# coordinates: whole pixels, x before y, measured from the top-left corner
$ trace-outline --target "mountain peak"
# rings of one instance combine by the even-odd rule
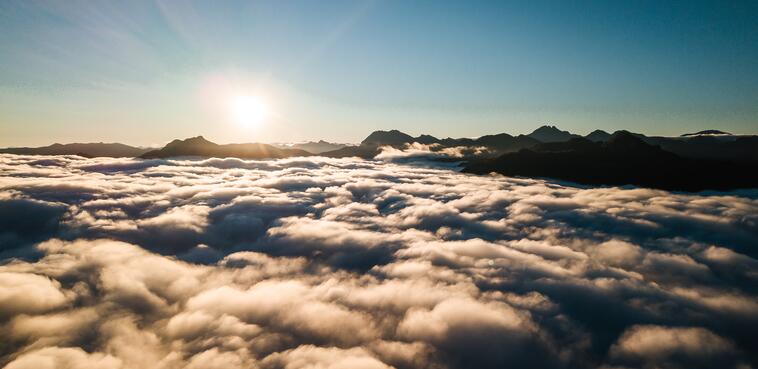
[[[397,130],[393,130],[387,131],[379,130],[373,132],[360,143],[362,144],[385,145],[397,145],[407,143],[414,142],[415,139],[411,136],[407,134]]]
[[[560,132],[562,131],[556,127],[558,126],[552,125],[543,125],[533,131],[532,133],[543,132]]]
[[[699,136],[704,135],[733,135],[730,133],[718,130],[711,129],[709,130],[703,130],[698,132],[682,134],[681,137]]]
[[[439,139],[433,136],[426,134],[422,134],[415,138],[415,141],[420,143],[423,144],[429,144],[438,143]]]
[[[638,150],[653,151],[661,151],[659,147],[648,144],[635,134],[625,130],[620,130],[613,133],[605,143],[605,146],[614,150],[626,150],[632,152],[629,150],[640,151]]]
[[[587,139],[594,142],[604,142],[610,139],[611,138],[611,134],[603,130],[597,129],[585,136],[586,140]]]
[[[543,125],[535,130],[531,133],[527,135],[532,138],[542,142],[558,142],[567,141],[575,137],[580,137],[577,135],[575,135],[567,131],[563,131],[559,129],[553,125]]]
[[[166,147],[187,146],[197,146],[216,145],[216,144],[206,139],[202,136],[197,136],[189,138],[182,140],[176,139],[167,144]]]
[[[296,156],[307,156],[311,154],[306,151],[298,149],[284,149],[269,145],[260,143],[248,143],[226,144],[220,145],[207,140],[202,135],[181,140],[174,140],[162,148],[144,153],[139,157],[149,159],[187,156],[224,158],[231,157],[246,159],[258,159],[281,158]]]
[[[202,136],[200,135],[198,136],[197,136],[185,139],[184,142],[189,143],[210,143],[210,141],[209,141]]]

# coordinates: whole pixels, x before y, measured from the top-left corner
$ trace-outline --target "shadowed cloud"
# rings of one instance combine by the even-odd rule
[[[445,164],[404,164],[387,160],[333,159],[315,157],[260,161],[234,159],[158,160],[0,155],[0,243],[5,260],[0,267],[0,365],[9,368],[38,368],[50,363],[71,367],[124,368],[324,368],[679,367],[744,367],[756,364],[754,333],[758,326],[756,255],[758,202],[754,193],[681,194],[643,189],[567,187],[547,181],[460,174]]]

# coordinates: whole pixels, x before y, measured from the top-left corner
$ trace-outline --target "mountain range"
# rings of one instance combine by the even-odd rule
[[[731,133],[726,132],[718,130],[704,130],[699,132],[682,134],[681,136],[684,137],[693,136],[714,135],[731,135]]]
[[[0,149],[0,153],[31,155],[65,155],[155,158],[184,157],[234,157],[246,159],[263,159],[318,155],[329,157],[358,157],[369,159],[376,157],[387,146],[402,150],[411,146],[415,149],[443,153],[452,148],[460,155],[449,159],[463,162],[465,172],[479,174],[496,172],[508,175],[552,178],[590,185],[633,185],[673,190],[693,191],[707,189],[758,188],[758,136],[752,135],[739,136],[716,130],[707,130],[675,137],[647,136],[626,131],[617,131],[612,134],[601,130],[596,130],[583,137],[547,124],[528,134],[514,136],[504,133],[471,138],[440,138],[423,134],[415,137],[397,130],[371,132],[359,145],[338,144],[322,141],[283,145],[272,145],[260,143],[216,144],[200,136],[171,142],[159,149],[141,148],[115,143],[89,143],[57,144],[35,148],[27,147]],[[435,155],[438,160],[445,155]]]
[[[487,150],[478,150],[478,157],[494,157],[532,147],[544,143],[567,142],[573,139],[582,138],[594,142],[607,142],[613,135],[601,130],[596,130],[583,137],[560,129],[554,126],[542,126],[529,134],[514,136],[504,133],[476,138],[447,138],[441,139],[428,135],[412,136],[397,130],[373,132],[357,146],[349,146],[336,150],[320,153],[324,156],[339,157],[355,156],[365,158],[372,158],[378,154],[381,146],[390,146],[399,148],[414,142],[429,145],[432,151],[453,147],[479,147]],[[727,134],[716,130],[709,130],[677,137],[647,136],[637,133],[628,133],[651,145],[659,146],[663,149],[684,157],[707,159],[740,160],[758,160],[758,136],[740,136]]]
[[[323,140],[291,144],[270,144],[254,143],[218,145],[200,136],[183,140],[174,140],[161,149],[136,147],[118,143],[87,143],[57,144],[41,147],[19,147],[0,149],[0,153],[27,155],[78,155],[86,157],[158,157],[181,156],[226,156],[263,159],[316,154],[331,157],[351,157],[372,158],[378,154],[382,146],[401,148],[408,144],[417,143],[425,145],[432,151],[453,147],[462,148],[478,148],[476,156],[493,157],[531,147],[542,143],[565,142],[581,136],[546,125],[539,128],[528,134],[514,136],[504,133],[483,136],[476,138],[439,138],[424,134],[414,137],[398,130],[374,131],[357,145],[331,143]],[[685,157],[742,160],[758,160],[758,136],[739,136],[716,130],[707,130],[675,137],[647,136],[637,133],[630,133],[646,142]],[[611,134],[601,130],[596,130],[583,137],[592,142],[605,142],[611,138]]]
[[[541,127],[540,127],[528,135],[530,137],[538,141],[545,143],[554,142],[558,142],[567,141],[573,138],[582,137],[571,133],[567,131],[563,131],[559,129],[555,126],[550,126],[546,125]]]
[[[302,143],[286,144],[273,144],[273,146],[284,149],[297,149],[306,151],[313,154],[321,154],[321,153],[340,149],[351,145],[337,143],[333,143],[322,140],[318,141],[311,141]]]
[[[174,140],[162,148],[144,153],[139,157],[147,159],[189,156],[196,157],[235,157],[245,159],[260,159],[283,158],[298,156],[308,156],[313,155],[306,151],[298,149],[285,149],[266,144],[258,143],[232,144],[220,145],[209,141],[200,136],[181,140]]]
[[[491,156],[530,147],[541,142],[527,135],[512,136],[505,133],[482,136],[478,138],[448,138],[440,139],[430,135],[422,135],[415,137],[397,130],[377,131],[373,132],[357,146],[349,146],[337,150],[320,153],[324,156],[335,157],[359,157],[367,159],[375,157],[381,151],[381,147],[386,146],[401,148],[408,144],[417,143],[428,146],[430,151],[440,151],[446,148],[462,148],[478,155],[484,155]]]
[[[485,174],[495,172],[510,176],[539,177],[558,179],[587,185],[629,185],[679,191],[724,190],[743,188],[758,188],[758,161],[717,159],[709,158],[684,157],[664,149],[660,146],[649,144],[636,135],[625,131],[618,131],[602,142],[594,142],[586,138],[576,138],[562,142],[542,143],[530,148],[492,158],[473,160],[464,167],[463,171],[476,174]]]
[[[135,147],[119,143],[78,143],[64,144],[56,143],[51,145],[42,147],[17,147],[0,149],[0,153],[4,153],[22,155],[76,155],[86,157],[137,157],[153,149],[147,148]]]

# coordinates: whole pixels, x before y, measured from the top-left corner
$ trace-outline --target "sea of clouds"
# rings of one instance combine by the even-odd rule
[[[637,367],[648,368],[755,368],[758,358],[758,201],[755,191],[686,195],[646,189],[568,187],[550,181],[458,174],[455,165],[314,157],[264,161],[229,159],[187,160],[150,160],[0,155],[0,338],[0,368],[288,368],[553,368]],[[392,151],[377,159],[403,157]]]

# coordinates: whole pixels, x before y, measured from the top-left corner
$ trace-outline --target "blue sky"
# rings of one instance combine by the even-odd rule
[[[372,130],[397,128],[412,134],[427,133],[439,136],[477,136],[496,132],[526,133],[545,123],[582,134],[597,128],[608,130],[627,129],[644,133],[670,135],[711,128],[758,134],[758,2],[638,1],[275,1],[51,1],[2,1],[0,5],[0,146],[34,145],[78,141],[117,141],[142,145],[160,144],[172,139],[201,134],[220,142],[274,142],[319,139],[347,142],[359,141]],[[261,124],[250,128],[230,120],[226,103],[239,94],[258,96],[269,112]]]

